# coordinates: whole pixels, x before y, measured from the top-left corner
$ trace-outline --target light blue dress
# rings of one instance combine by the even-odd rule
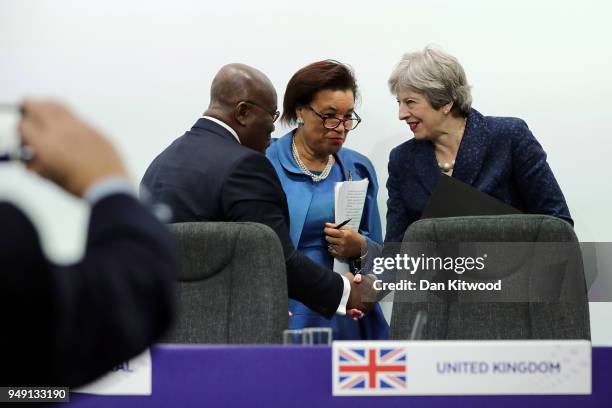
[[[328,246],[323,230],[325,222],[334,222],[334,190],[336,182],[345,181],[349,170],[356,180],[367,174],[370,181],[372,191],[368,196],[359,232],[368,239],[380,243],[382,239],[379,216],[375,201],[377,186],[373,169],[368,159],[348,149],[341,149],[329,176],[321,182],[314,183],[309,176],[302,174],[290,153],[291,140],[292,134],[290,133],[271,145],[267,153],[278,173],[289,203],[292,235],[296,248],[312,260],[328,268],[333,270],[333,258],[328,251]],[[300,302],[289,299],[289,309],[293,315],[289,320],[289,328],[298,329],[309,327],[332,327],[334,340],[388,339],[389,329],[379,304],[361,320],[355,321],[349,316],[336,315],[330,320],[313,311]],[[295,225],[303,220],[300,231],[296,230]],[[283,157],[280,161],[279,154]]]

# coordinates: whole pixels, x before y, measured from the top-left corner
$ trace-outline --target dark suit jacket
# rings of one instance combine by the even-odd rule
[[[245,221],[262,223],[272,228],[279,237],[285,256],[289,297],[300,301],[326,317],[331,317],[339,305],[343,290],[342,277],[322,267],[294,249],[289,234],[289,216],[286,198],[275,170],[265,155],[241,145],[227,129],[208,119],[200,118],[192,128],[176,140],[157,157],[148,168],[141,183],[150,192],[154,199],[170,206],[173,212],[173,222],[212,221]]]
[[[546,160],[546,154],[522,119],[507,117],[487,117],[472,109],[468,113],[465,131],[458,151],[452,176],[526,213],[552,215],[573,223],[562,192]],[[418,220],[441,173],[437,165],[433,144],[429,141],[412,139],[391,150],[388,168],[388,202],[386,242],[401,242],[408,226]]]
[[[0,386],[76,386],[91,381],[117,364],[139,353],[154,341],[168,325],[172,314],[172,291],[175,263],[174,243],[171,234],[135,199],[125,194],[115,194],[102,199],[92,207],[85,253],[80,263],[69,266],[59,266],[52,263],[43,254],[36,230],[27,217],[13,205],[0,202],[0,219],[4,233],[0,235],[0,260],[2,267],[0,275],[0,314],[3,327],[0,337]]]

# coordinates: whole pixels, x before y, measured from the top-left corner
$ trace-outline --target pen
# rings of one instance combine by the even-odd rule
[[[335,227],[335,229],[339,229],[347,224],[352,220],[350,219],[348,219],[344,221]]]

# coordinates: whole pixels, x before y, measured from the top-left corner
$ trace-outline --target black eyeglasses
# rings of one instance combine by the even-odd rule
[[[353,116],[349,118],[341,119],[334,116],[328,115],[323,115],[316,111],[311,106],[307,106],[307,108],[317,115],[322,121],[323,125],[326,129],[336,129],[342,122],[346,131],[354,130],[362,120],[356,112],[353,112]]]
[[[270,115],[271,115],[273,124],[279,117],[280,115],[280,113],[278,110],[273,113],[267,110],[260,105],[254,102],[250,101],[246,100],[248,101],[242,101],[249,104],[250,104],[259,108],[264,111]]]

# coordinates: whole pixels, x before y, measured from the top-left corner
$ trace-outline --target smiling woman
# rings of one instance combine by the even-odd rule
[[[517,118],[484,116],[471,107],[472,100],[465,73],[456,58],[442,51],[428,47],[421,51],[405,54],[389,78],[389,86],[399,105],[399,119],[406,122],[415,137],[391,150],[389,162],[387,229],[385,242],[401,242],[405,232],[410,224],[420,218],[424,207],[441,173],[454,177],[526,213],[553,215],[573,224],[563,194],[546,160],[546,154],[523,120]]]
[[[375,245],[382,243],[381,223],[376,202],[378,187],[375,171],[369,159],[354,151],[342,147],[350,131],[355,130],[361,120],[354,107],[357,87],[353,73],[349,67],[336,61],[326,60],[313,63],[297,71],[287,85],[284,99],[282,121],[288,124],[298,124],[295,128],[270,146],[266,152],[280,179],[287,198],[290,214],[290,233],[294,246],[311,259],[331,269],[335,258],[358,260],[368,244]],[[323,318],[299,302],[290,300],[290,328],[295,329],[306,327],[333,327],[334,340],[363,339],[388,339],[388,326],[378,305],[363,320],[355,321],[348,316],[336,315],[331,321]],[[334,188],[338,181],[367,179],[369,183],[363,214],[358,231],[345,226],[338,229],[332,222],[334,218]]]

